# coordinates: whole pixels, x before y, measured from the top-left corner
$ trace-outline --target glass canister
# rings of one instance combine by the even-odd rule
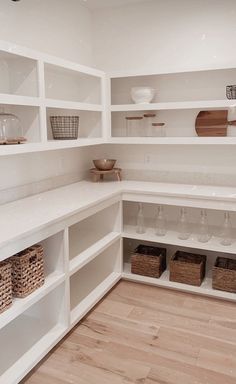
[[[164,137],[166,136],[165,123],[163,123],[153,122],[152,125],[152,136],[155,137]]]
[[[141,116],[127,116],[126,119],[126,136],[129,137],[136,137],[143,136],[143,117]]]
[[[15,115],[10,113],[6,113],[2,112],[1,114],[0,112],[0,141],[6,143],[12,143],[24,141],[22,129],[21,124],[19,118]]]
[[[146,113],[143,115],[144,119],[143,123],[144,127],[144,135],[142,136],[146,136],[148,137],[153,136],[153,128],[152,124],[154,123],[156,115],[157,114],[153,113],[149,112],[151,113]]]

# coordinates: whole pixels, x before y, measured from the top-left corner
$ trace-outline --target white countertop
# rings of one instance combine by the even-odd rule
[[[0,206],[0,245],[1,247],[12,241],[36,231],[47,225],[55,223],[107,199],[122,193],[142,193],[156,195],[206,199],[224,201],[230,201],[236,204],[236,188],[228,187],[202,186],[148,182],[133,181],[111,182],[95,183],[88,181],[82,181],[77,183],[46,192]]]

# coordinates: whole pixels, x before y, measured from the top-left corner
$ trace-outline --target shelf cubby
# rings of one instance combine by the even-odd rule
[[[215,290],[212,287],[212,268],[217,256],[236,258],[236,255],[228,254],[227,253],[213,252],[191,247],[191,243],[185,246],[176,246],[171,243],[169,244],[164,244],[161,242],[149,241],[138,239],[134,239],[126,238],[123,243],[123,272],[122,277],[129,280],[153,285],[170,289],[174,289],[195,294],[205,295],[211,297],[234,301],[236,301],[236,294],[230,292]],[[205,277],[200,287],[169,281],[169,263],[171,256],[178,250],[206,255],[207,256],[206,273]],[[160,247],[166,248],[167,252],[167,269],[163,273],[160,278],[153,278],[131,273],[131,262],[130,260],[131,254],[140,243]]]
[[[7,346],[1,355],[0,368],[0,383],[18,383],[19,381],[60,339],[64,334],[67,325],[65,315],[65,309],[64,284],[62,284],[40,300],[21,315],[1,329],[0,334],[0,342],[2,346]]]
[[[206,70],[190,72],[172,73],[122,77],[113,77],[111,80],[111,104],[113,105],[132,104],[130,93],[132,87],[147,86],[156,89],[156,94],[153,103],[162,103],[175,102],[219,100],[226,100],[226,86],[235,84],[236,68],[230,69]]]
[[[62,100],[74,102],[79,102],[93,104],[101,104],[101,80],[99,77],[84,73],[64,67],[50,64],[46,63],[44,67],[45,73],[45,88],[46,98]]]
[[[236,252],[236,216],[234,212],[229,213],[233,227],[232,228],[232,244],[228,246],[221,245],[221,234],[224,217],[222,211],[215,210],[213,209],[207,210],[207,215],[209,226],[210,238],[208,242],[203,243],[198,241],[197,236],[199,227],[200,213],[200,208],[187,208],[190,231],[191,233],[189,238],[185,240],[178,239],[178,228],[177,228],[180,211],[180,206],[163,205],[166,218],[166,225],[167,231],[165,236],[157,236],[155,233],[155,217],[157,205],[145,203],[143,207],[145,222],[145,232],[139,235],[136,231],[137,203],[133,202],[123,202],[123,214],[124,218],[123,229],[123,235],[125,238],[136,239],[136,240],[157,242],[161,244],[171,244],[175,246],[180,246],[212,251],[226,253],[234,255]]]
[[[209,139],[214,139],[214,137],[198,137],[195,128],[195,121],[200,109],[171,109],[169,110],[153,110],[152,112],[156,114],[156,118],[152,118],[154,122],[165,123],[164,129],[165,137],[158,137],[158,131],[154,131],[159,129],[154,127],[153,126],[151,134],[149,130],[146,129],[145,124],[145,117],[140,121],[141,127],[137,131],[135,136],[135,129],[133,136],[137,138],[140,136],[145,139],[165,140],[178,138],[176,140],[187,139],[196,139],[200,140]],[[139,111],[121,112],[112,112],[111,134],[112,137],[120,137],[129,140],[133,140],[133,137],[127,137],[126,126],[126,117],[133,116],[142,117],[145,113],[144,109]],[[236,136],[236,131],[235,127],[228,126],[226,139],[231,140],[229,139]],[[226,138],[219,137],[215,139],[222,140]]]
[[[27,143],[35,143],[40,142],[41,135],[40,128],[40,116],[39,107],[35,106],[14,105],[4,104],[0,104],[0,106],[4,112],[5,113],[11,113],[15,115],[19,118],[21,126],[23,131],[23,135],[27,140],[27,141],[24,145]],[[0,147],[0,151],[1,149],[3,147]]]
[[[82,252],[101,239],[113,232],[119,232],[119,203],[116,203],[108,207],[69,227],[69,257],[71,261]]]
[[[38,97],[38,81],[37,64],[37,60],[30,59],[23,56],[17,55],[11,53],[0,51],[0,93],[5,94],[17,95],[34,97]]]
[[[44,265],[45,283],[39,288],[26,297],[24,298],[13,298],[12,306],[8,310],[4,312],[0,315],[0,329],[4,327],[8,322],[14,320],[18,316],[25,311],[60,284],[65,280],[65,270],[64,263],[65,265],[64,246],[64,233],[65,232],[61,231],[49,237],[44,240],[39,242],[43,246],[44,254]]]
[[[102,116],[101,112],[95,111],[91,111],[72,109],[47,108],[47,132],[48,140],[53,140],[52,131],[50,121],[50,116],[79,116],[78,139],[82,139],[89,138],[93,139],[102,137]]]
[[[71,276],[70,281],[70,292],[71,314],[71,325],[75,324],[78,321],[103,297],[105,292],[106,292],[120,279],[121,273],[121,244],[119,239],[111,245],[104,251],[78,271]]]

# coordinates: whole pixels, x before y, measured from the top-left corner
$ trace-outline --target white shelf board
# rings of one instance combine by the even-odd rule
[[[103,138],[80,138],[76,140],[60,140],[50,141],[35,143],[27,143],[16,145],[0,145],[0,156],[28,153],[45,151],[70,148],[83,147],[102,144],[105,142]]]
[[[71,328],[82,318],[86,315],[86,314],[104,295],[119,281],[121,277],[121,273],[115,272],[113,272],[101,283],[84,299],[71,311]]]
[[[27,106],[39,106],[42,104],[40,98],[36,97],[23,96],[10,94],[5,94],[1,93],[0,96],[0,104],[16,105]]]
[[[66,327],[61,324],[57,324],[47,333],[32,347],[17,360],[0,378],[0,384],[18,384],[21,379],[51,350],[62,338],[68,331]]]
[[[195,67],[191,67],[181,68],[177,70],[173,70],[173,68],[171,67],[165,67],[165,70],[163,70],[157,73],[155,68],[147,70],[131,71],[124,72],[124,71],[118,72],[120,71],[110,71],[108,74],[111,79],[124,78],[128,77],[155,76],[164,75],[179,74],[195,72],[200,72],[209,71],[220,70],[235,69],[235,63],[228,63],[230,64],[226,66],[224,65],[223,67],[216,64],[211,63],[210,67],[202,65],[202,67],[197,66]]]
[[[53,272],[48,276],[46,277],[45,282],[43,286],[39,288],[28,296],[24,298],[13,298],[13,302],[11,307],[0,315],[0,329],[2,328],[21,314],[47,294],[59,285],[65,280],[65,275],[61,273],[57,272]]]
[[[145,144],[149,145],[153,144],[164,145],[236,145],[236,137],[230,137],[112,137],[108,139],[108,143],[113,144],[126,144],[145,145]]]
[[[111,105],[111,112],[139,111],[161,110],[190,109],[205,109],[210,110],[208,109],[223,108],[228,108],[236,106],[236,100],[231,100],[225,99],[227,100],[209,100],[191,101],[169,102],[150,103],[144,104],[131,104]]]
[[[70,272],[70,276],[72,275],[80,269],[86,264],[91,261],[97,256],[121,237],[121,234],[117,232],[111,232],[95,243],[82,252],[77,256],[73,258],[70,262],[69,270]]]
[[[154,228],[146,228],[146,232],[142,234],[136,233],[136,227],[131,225],[124,225],[124,230],[122,236],[126,238],[135,239],[145,241],[156,242],[160,244],[167,244],[179,246],[184,247],[193,248],[201,250],[207,250],[212,251],[232,254],[236,254],[236,240],[229,246],[225,246],[220,244],[220,238],[212,236],[208,242],[204,243],[197,241],[197,235],[194,233],[190,235],[189,239],[185,240],[178,239],[178,233],[175,229],[168,229],[168,230],[165,236],[156,236]],[[174,224],[170,225],[173,228]]]
[[[52,99],[47,98],[45,101],[45,105],[46,107],[62,109],[69,109],[87,111],[99,111],[97,112],[103,111],[103,107],[101,104],[97,104],[78,102],[68,101]]]
[[[212,278],[208,275],[206,275],[205,279],[200,287],[169,281],[169,270],[164,271],[160,278],[154,278],[133,274],[131,272],[131,263],[124,263],[124,271],[122,275],[124,279],[148,284],[166,288],[173,289],[190,293],[195,294],[199,294],[221,299],[233,301],[236,301],[236,294],[228,292],[217,290],[212,289]]]

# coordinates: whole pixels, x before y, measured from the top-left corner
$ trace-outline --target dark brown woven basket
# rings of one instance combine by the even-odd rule
[[[200,286],[205,276],[206,256],[204,255],[195,254],[181,251],[177,251],[173,256],[170,261],[170,281],[172,281],[187,284],[196,286]]]
[[[139,245],[131,256],[131,272],[135,274],[146,276],[150,277],[159,278],[163,272],[166,268],[166,248],[160,248],[151,246],[143,245]]]
[[[11,270],[11,263],[10,263],[6,261],[2,261],[4,262],[0,262],[0,313],[4,311],[10,307],[12,303],[12,291]]]
[[[52,129],[53,137],[56,140],[68,140],[77,139],[78,137],[79,117],[80,116],[50,116],[50,120]]]
[[[44,275],[43,256],[43,249],[41,245],[34,245],[15,255],[10,258],[9,260],[12,266],[12,284],[13,296],[18,297],[25,297],[44,284],[45,279]]]
[[[221,257],[217,257],[215,264],[212,271],[212,285],[213,289],[216,289],[231,292],[236,293],[236,260],[235,260],[228,258]]]

